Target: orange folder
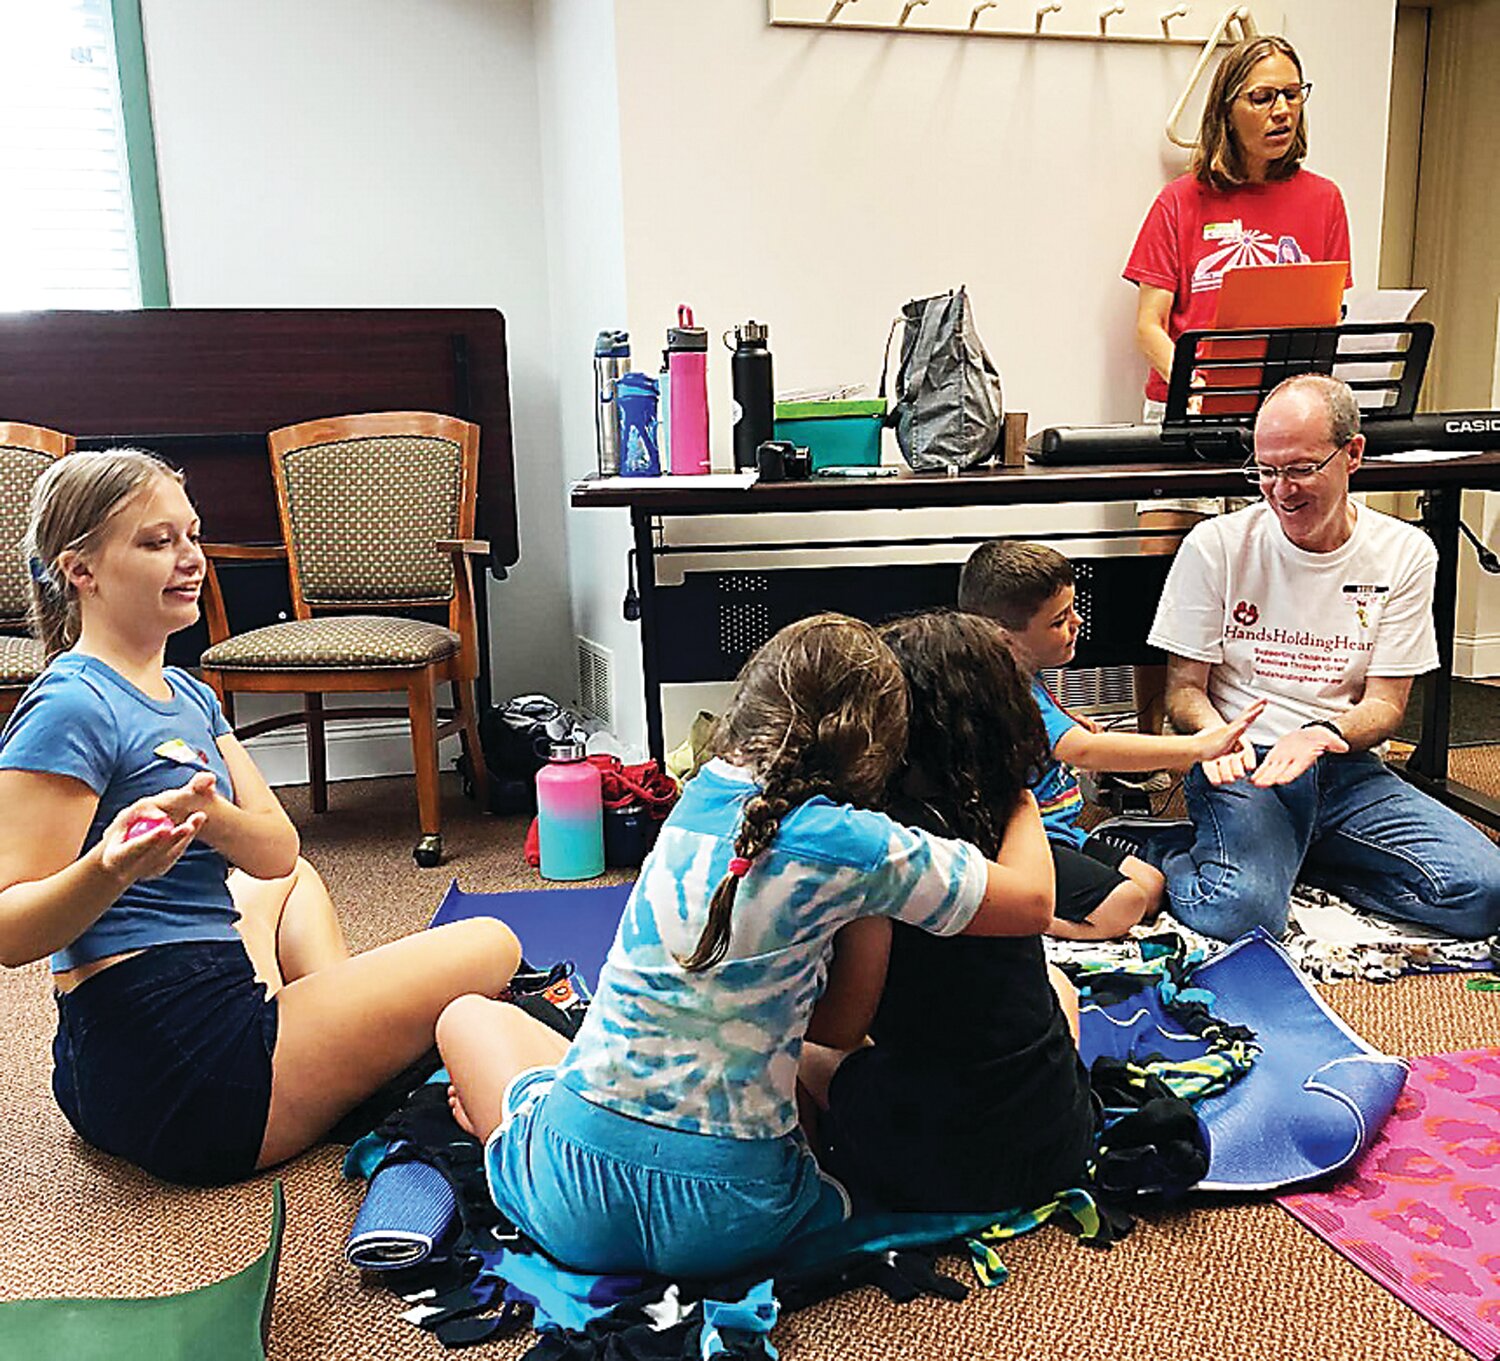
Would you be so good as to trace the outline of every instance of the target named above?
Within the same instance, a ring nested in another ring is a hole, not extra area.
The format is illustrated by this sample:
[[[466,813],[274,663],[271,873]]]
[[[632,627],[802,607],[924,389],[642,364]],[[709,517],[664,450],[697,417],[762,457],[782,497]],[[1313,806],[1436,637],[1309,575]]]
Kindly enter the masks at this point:
[[[1215,330],[1334,326],[1340,322],[1342,298],[1348,271],[1347,261],[1335,261],[1238,267],[1226,271],[1222,277],[1213,324]],[[1233,360],[1258,358],[1265,354],[1264,340],[1203,341],[1198,352],[1203,359]],[[1201,406],[1202,414],[1253,414],[1258,404],[1253,394],[1220,397],[1204,396]],[[1262,377],[1259,369],[1209,369],[1205,371],[1206,386],[1258,386]]]

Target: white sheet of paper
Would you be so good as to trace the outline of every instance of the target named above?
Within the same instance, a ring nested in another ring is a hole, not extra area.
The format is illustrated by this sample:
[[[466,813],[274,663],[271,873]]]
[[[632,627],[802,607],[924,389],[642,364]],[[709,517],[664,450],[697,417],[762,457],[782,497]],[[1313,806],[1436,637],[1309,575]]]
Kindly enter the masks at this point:
[[[1423,463],[1437,461],[1448,461],[1478,456],[1483,451],[1469,450],[1447,450],[1417,449],[1384,452],[1376,454],[1366,453],[1362,462]]]
[[[655,477],[589,477],[574,483],[575,488],[598,489],[636,488],[698,490],[723,490],[748,489],[758,481],[759,470],[695,475],[663,475]]]
[[[1293,903],[1290,914],[1303,932],[1316,939],[1329,943],[1359,945],[1386,945],[1419,944],[1452,939],[1440,933],[1415,924],[1386,923],[1332,906],[1314,906]]]
[[[1403,322],[1409,318],[1413,309],[1425,294],[1426,289],[1384,289],[1352,288],[1344,295],[1345,321],[1350,323]]]
[[[1345,323],[1404,323],[1425,293],[1426,289],[1366,289],[1354,288],[1345,293]],[[1335,365],[1332,375],[1347,382],[1387,381],[1395,377],[1396,365],[1387,363],[1366,363],[1343,361]],[[1340,349],[1340,356],[1391,349],[1392,336],[1372,334],[1344,337]],[[1374,394],[1361,394],[1367,399],[1361,403],[1363,409],[1374,409]]]

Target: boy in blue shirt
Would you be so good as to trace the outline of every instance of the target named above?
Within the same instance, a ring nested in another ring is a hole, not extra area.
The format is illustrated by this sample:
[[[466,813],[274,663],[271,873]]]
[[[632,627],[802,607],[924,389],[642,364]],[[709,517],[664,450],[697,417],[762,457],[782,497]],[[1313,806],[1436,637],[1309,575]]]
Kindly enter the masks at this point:
[[[1056,880],[1056,907],[1049,934],[1068,939],[1116,938],[1161,908],[1165,885],[1162,873],[1146,862],[1077,826],[1083,801],[1073,769],[1121,772],[1185,769],[1236,749],[1264,704],[1254,705],[1229,723],[1188,737],[1099,730],[1089,719],[1068,713],[1046,687],[1038,672],[1067,665],[1075,653],[1081,621],[1074,608],[1075,576],[1071,561],[1046,545],[996,540],[978,546],[967,561],[960,578],[958,608],[999,623],[1019,666],[1029,675],[1054,759],[1035,781],[1034,791],[1053,852]]]

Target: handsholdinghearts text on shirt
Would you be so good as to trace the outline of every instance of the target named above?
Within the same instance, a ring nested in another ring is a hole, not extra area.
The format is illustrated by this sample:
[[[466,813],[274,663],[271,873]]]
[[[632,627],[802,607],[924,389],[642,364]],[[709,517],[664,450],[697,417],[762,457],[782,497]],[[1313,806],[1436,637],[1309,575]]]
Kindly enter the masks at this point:
[[[1378,623],[1378,608],[1390,591],[1389,583],[1363,584],[1344,583],[1340,592],[1351,608],[1353,630],[1334,631],[1325,625],[1316,627],[1280,626],[1263,620],[1261,607],[1255,600],[1236,600],[1224,628],[1225,645],[1250,644],[1253,675],[1263,680],[1285,680],[1318,684],[1338,683],[1356,661],[1374,650],[1374,628]]]

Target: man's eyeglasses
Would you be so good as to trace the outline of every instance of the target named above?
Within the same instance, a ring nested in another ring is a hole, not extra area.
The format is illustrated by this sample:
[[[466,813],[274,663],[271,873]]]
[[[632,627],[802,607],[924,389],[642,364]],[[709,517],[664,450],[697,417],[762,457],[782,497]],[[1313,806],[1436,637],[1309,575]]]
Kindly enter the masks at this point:
[[[1338,446],[1320,462],[1288,465],[1283,467],[1273,467],[1252,461],[1241,468],[1242,475],[1251,483],[1266,486],[1274,485],[1278,478],[1298,485],[1309,480],[1328,465],[1336,456],[1348,447],[1347,442]]]
[[[1299,107],[1310,95],[1312,88],[1311,81],[1283,87],[1259,86],[1241,92],[1240,97],[1257,109],[1267,109],[1274,105],[1278,98],[1284,98],[1289,107]]]

